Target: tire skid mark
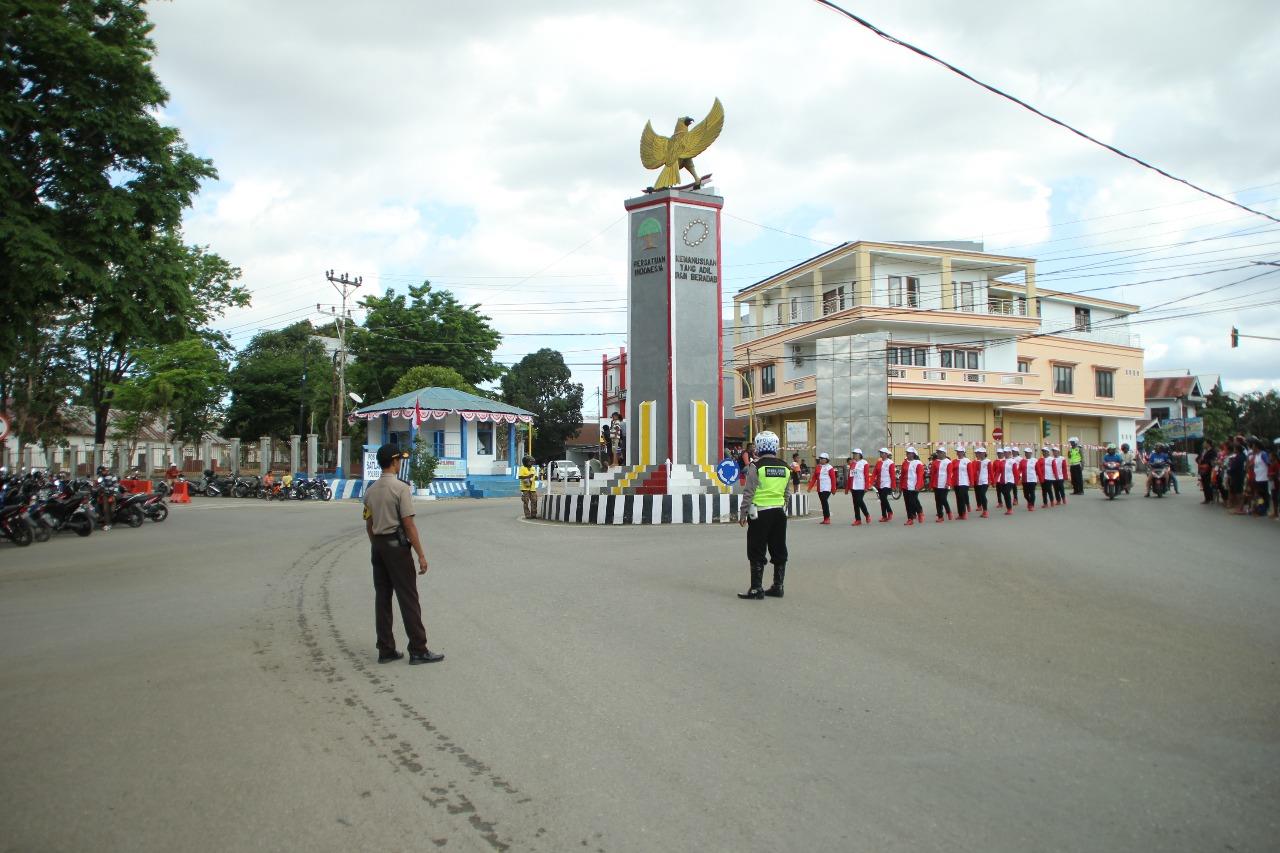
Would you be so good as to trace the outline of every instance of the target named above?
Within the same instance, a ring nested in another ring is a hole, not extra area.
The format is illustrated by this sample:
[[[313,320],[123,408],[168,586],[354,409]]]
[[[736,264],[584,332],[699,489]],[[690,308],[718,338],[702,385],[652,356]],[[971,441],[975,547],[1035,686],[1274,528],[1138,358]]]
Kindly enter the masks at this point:
[[[507,851],[516,841],[502,835],[498,823],[481,814],[472,800],[452,782],[441,782],[447,769],[434,762],[426,747],[416,745],[394,729],[395,723],[368,703],[346,677],[353,674],[374,688],[374,694],[386,694],[400,712],[401,719],[418,726],[435,740],[430,745],[435,753],[452,757],[477,781],[484,781],[522,806],[533,801],[483,762],[475,758],[396,692],[394,685],[378,673],[366,656],[355,651],[337,628],[330,595],[330,585],[335,567],[360,542],[347,533],[310,547],[286,569],[286,578],[292,574],[294,621],[303,649],[304,658],[334,696],[330,700],[341,711],[354,715],[362,730],[360,739],[395,770],[429,781],[430,787],[420,792],[421,799],[433,808],[443,807],[449,815],[461,817],[496,851]],[[308,600],[313,597],[318,600],[319,618],[308,616]],[[339,653],[335,658],[325,647],[331,644]],[[521,842],[522,849],[537,850],[525,842]]]

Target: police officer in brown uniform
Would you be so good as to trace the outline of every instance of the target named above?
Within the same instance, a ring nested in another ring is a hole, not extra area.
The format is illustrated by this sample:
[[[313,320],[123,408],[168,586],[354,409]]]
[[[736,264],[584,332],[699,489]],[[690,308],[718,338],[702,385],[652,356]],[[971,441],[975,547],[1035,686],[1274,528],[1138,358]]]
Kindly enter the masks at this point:
[[[409,638],[410,664],[433,663],[444,659],[444,655],[429,651],[422,619],[412,555],[417,553],[420,575],[428,572],[428,565],[414,520],[415,513],[410,486],[396,476],[402,455],[397,445],[385,444],[378,449],[376,458],[382,472],[380,478],[369,487],[364,496],[364,516],[367,535],[370,540],[374,587],[378,661],[384,663],[401,659],[404,655],[397,651],[393,628],[392,595],[398,600],[404,626]]]

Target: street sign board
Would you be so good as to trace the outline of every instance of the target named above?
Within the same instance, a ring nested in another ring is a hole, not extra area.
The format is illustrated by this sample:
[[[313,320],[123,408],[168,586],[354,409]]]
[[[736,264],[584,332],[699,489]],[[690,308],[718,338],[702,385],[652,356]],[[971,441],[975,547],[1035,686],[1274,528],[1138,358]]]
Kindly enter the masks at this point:
[[[1002,440],[1004,436],[1004,430],[1000,427],[995,427],[992,431],[992,441],[998,441]]]
[[[738,466],[733,460],[725,459],[718,464],[716,471],[718,478],[726,485],[732,485],[738,481],[740,470]]]

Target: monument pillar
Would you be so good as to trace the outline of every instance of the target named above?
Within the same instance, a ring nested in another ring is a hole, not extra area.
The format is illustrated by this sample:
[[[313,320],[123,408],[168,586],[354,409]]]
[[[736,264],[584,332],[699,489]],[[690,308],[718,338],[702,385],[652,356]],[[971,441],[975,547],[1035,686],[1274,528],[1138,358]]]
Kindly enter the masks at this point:
[[[629,274],[629,311],[627,379],[628,464],[652,466],[670,459],[674,466],[708,466],[720,457],[723,413],[720,213],[724,199],[707,191],[663,189],[626,201],[630,233]]]

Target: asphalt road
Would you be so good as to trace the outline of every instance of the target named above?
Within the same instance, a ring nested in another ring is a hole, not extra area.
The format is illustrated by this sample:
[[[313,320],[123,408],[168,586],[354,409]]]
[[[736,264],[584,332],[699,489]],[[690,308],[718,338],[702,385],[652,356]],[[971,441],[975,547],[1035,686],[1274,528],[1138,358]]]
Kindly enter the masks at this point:
[[[983,851],[1265,851],[1280,845],[1280,523],[1225,517],[1183,498],[1105,502],[1093,493],[1062,509],[917,528],[878,524],[851,530],[844,500],[832,527],[793,521],[786,599],[739,602],[746,580],[743,533],[737,526],[590,528],[523,522],[514,499],[421,504],[432,570],[422,583],[431,646],[448,657],[438,665],[375,664],[367,548],[354,504],[270,504],[220,499],[174,509],[167,523],[19,549],[0,546],[0,850],[80,850]]]

